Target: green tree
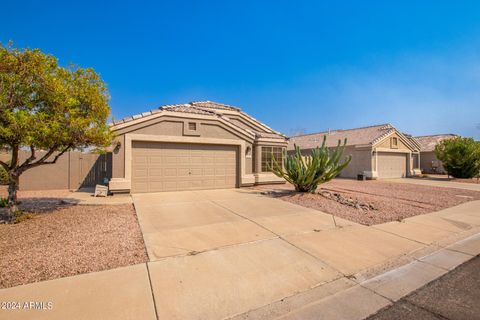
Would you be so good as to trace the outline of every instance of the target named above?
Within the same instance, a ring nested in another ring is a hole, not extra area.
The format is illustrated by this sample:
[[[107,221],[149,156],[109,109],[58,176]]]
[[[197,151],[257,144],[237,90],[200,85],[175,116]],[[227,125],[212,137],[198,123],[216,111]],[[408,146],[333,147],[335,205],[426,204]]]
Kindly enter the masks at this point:
[[[0,163],[7,173],[8,179],[8,200],[9,214],[8,219],[12,220],[17,208],[17,193],[20,175],[27,170],[41,165],[52,164],[68,150],[95,146],[101,148],[108,146],[112,137],[107,123],[110,112],[108,91],[104,82],[92,68],[82,68],[75,66],[61,67],[55,57],[44,53],[37,49],[18,49],[0,44],[0,148],[9,150],[11,157],[10,161]],[[21,162],[19,158],[19,150],[29,150],[29,157]],[[37,152],[42,151],[40,156]]]
[[[339,175],[341,171],[347,167],[351,160],[351,156],[345,157],[341,163],[341,159],[347,142],[346,138],[342,145],[340,139],[336,148],[332,150],[326,146],[326,135],[321,146],[313,149],[310,156],[303,156],[299,147],[295,145],[295,152],[291,155],[284,155],[283,166],[277,162],[274,157],[272,172],[279,177],[283,178],[294,186],[296,191],[301,192],[308,192],[313,193],[317,190],[318,185],[329,181]]]
[[[480,175],[480,142],[476,141],[472,138],[467,138],[457,137],[457,138],[445,140],[438,144],[435,149],[435,153],[437,157],[442,163],[448,174],[456,178],[471,178]]]

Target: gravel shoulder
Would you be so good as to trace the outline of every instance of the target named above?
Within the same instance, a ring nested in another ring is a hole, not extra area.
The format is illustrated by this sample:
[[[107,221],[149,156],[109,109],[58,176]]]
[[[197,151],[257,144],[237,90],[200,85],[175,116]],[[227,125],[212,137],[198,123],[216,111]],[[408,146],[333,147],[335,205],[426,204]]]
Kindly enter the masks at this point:
[[[366,225],[372,225],[401,220],[410,217],[437,211],[466,202],[480,199],[480,192],[474,191],[450,188],[444,188],[411,184],[386,182],[378,180],[372,181],[360,181],[348,179],[335,179],[320,186],[316,194],[297,193],[290,184],[278,185],[266,185],[253,187],[266,192],[270,196],[275,197],[292,203],[322,211],[352,221]],[[328,191],[339,195],[353,202],[374,207],[370,211],[342,204],[317,193],[322,191]]]
[[[62,200],[69,192],[51,191],[38,193],[26,192],[20,194],[21,209],[34,214],[32,218],[17,224],[0,224],[0,288],[5,288],[40,281],[104,270],[146,262],[148,258],[142,236],[134,209],[132,204],[112,205],[83,205],[61,204]]]

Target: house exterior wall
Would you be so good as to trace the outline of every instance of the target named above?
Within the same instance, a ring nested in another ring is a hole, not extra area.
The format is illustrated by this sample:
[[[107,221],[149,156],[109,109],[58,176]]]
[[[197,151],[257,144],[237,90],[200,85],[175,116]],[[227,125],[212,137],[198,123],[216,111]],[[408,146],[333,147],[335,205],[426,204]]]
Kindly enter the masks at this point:
[[[350,155],[352,156],[352,159],[348,166],[340,173],[339,177],[348,178],[356,178],[359,173],[363,173],[366,171],[372,171],[372,158],[371,149],[360,149],[354,146],[347,146],[344,151],[342,159]],[[312,149],[302,149],[301,152],[303,156],[310,156]],[[293,155],[294,151],[289,149],[288,154]],[[329,148],[333,151],[336,148]]]
[[[32,168],[24,172],[20,177],[20,190],[75,190],[85,187],[92,187],[98,184],[102,184],[104,180],[112,178],[112,172],[111,161],[112,157],[111,153],[101,155],[76,151],[70,151],[61,156],[55,164],[47,164]],[[24,151],[19,151],[20,163],[30,156],[30,152]],[[0,154],[1,161],[9,161],[11,157],[10,153],[4,152]],[[46,153],[44,152],[37,152],[37,159]],[[52,160],[54,156],[48,159]]]
[[[113,178],[123,178],[125,174],[125,134],[130,133],[151,135],[174,136],[179,137],[185,135],[184,126],[188,125],[188,122],[196,122],[198,126],[199,132],[193,136],[188,134],[186,136],[227,139],[233,139],[237,140],[242,139],[213,121],[209,120],[204,120],[200,121],[193,119],[187,120],[183,118],[163,117],[154,121],[148,121],[141,123],[116,131],[116,141],[120,142],[120,148],[114,151],[113,156]]]
[[[152,120],[144,121],[115,130],[116,138],[120,145],[113,151],[113,178],[110,184],[111,190],[129,191],[131,186],[131,147],[132,141],[151,141],[179,143],[220,144],[239,146],[239,186],[252,185],[261,180],[275,182],[279,179],[271,173],[266,176],[258,177],[259,172],[256,167],[258,163],[254,157],[258,155],[256,148],[260,144],[276,145],[276,142],[260,142],[247,132],[243,133],[241,129],[235,129],[219,120],[194,115],[190,118],[185,116],[176,117],[171,115],[164,115]],[[195,123],[197,131],[189,131],[189,123]],[[286,141],[279,144],[286,148]]]
[[[423,173],[434,173],[445,174],[447,173],[442,163],[436,156],[434,151],[430,151],[428,152],[421,152],[420,155],[420,168]],[[433,167],[437,167],[436,171]]]
[[[251,143],[246,143],[245,158],[245,173],[247,174],[251,174],[254,172],[253,163],[254,156],[253,153],[253,144]]]
[[[124,177],[124,173],[125,153],[125,138],[124,134],[119,136],[115,137],[113,145],[115,145],[114,146],[118,144],[118,148],[114,148],[113,152],[112,153],[112,178],[120,178]]]
[[[340,177],[351,178],[356,178],[358,174],[364,174],[365,171],[372,171],[372,156],[370,148],[366,150],[364,149],[359,149],[353,146],[351,146],[346,148],[344,152],[344,156],[351,155],[352,159],[349,165],[341,172]]]

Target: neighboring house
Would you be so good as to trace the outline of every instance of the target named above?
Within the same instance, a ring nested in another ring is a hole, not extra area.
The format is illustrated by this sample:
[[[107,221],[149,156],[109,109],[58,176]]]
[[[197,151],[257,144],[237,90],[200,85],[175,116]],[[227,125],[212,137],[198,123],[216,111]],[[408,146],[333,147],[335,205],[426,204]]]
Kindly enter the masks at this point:
[[[419,163],[420,165],[419,155],[420,145],[411,137],[403,134],[389,124],[383,124],[367,127],[343,130],[331,130],[322,132],[291,137],[289,142],[288,149],[290,154],[294,149],[294,144],[300,147],[304,155],[309,155],[311,150],[322,144],[325,135],[327,138],[327,146],[333,148],[337,146],[339,140],[347,139],[347,146],[343,156],[352,155],[352,160],[348,167],[343,170],[339,177],[344,177],[355,178],[358,174],[362,174],[368,178],[372,179],[381,178],[397,178],[406,177],[418,173]]]
[[[186,104],[169,105],[115,122],[110,127],[116,135],[116,145],[113,151],[112,176],[109,185],[111,192],[129,192],[133,193],[166,191],[229,188],[265,183],[285,182],[267,170],[272,161],[272,153],[278,158],[282,158],[282,152],[287,146],[288,138],[253,118],[236,107],[209,101],[199,101]]]
[[[435,151],[435,146],[444,140],[451,139],[458,136],[454,134],[438,134],[440,135],[419,136],[414,138],[420,143],[421,149],[421,158],[420,167],[423,173],[434,173],[445,174],[447,173],[444,168],[441,161],[436,158]]]

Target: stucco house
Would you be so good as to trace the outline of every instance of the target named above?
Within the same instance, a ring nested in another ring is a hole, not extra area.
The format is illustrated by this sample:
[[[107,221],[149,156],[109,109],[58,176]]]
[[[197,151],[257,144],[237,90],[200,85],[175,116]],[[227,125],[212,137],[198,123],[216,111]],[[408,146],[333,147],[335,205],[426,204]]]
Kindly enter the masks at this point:
[[[437,134],[439,135],[418,136],[414,138],[419,142],[421,147],[420,152],[421,156],[420,167],[423,173],[432,173],[445,174],[447,173],[444,168],[441,161],[436,157],[435,153],[435,149],[436,145],[445,140],[454,138],[459,136],[453,134]]]
[[[272,160],[271,153],[280,158],[287,145],[288,138],[255,119],[236,107],[209,101],[197,101],[185,104],[168,105],[115,122],[110,126],[116,137],[112,158],[112,177],[108,185],[112,192],[129,192],[133,193],[167,191],[207,189],[240,187],[263,183],[285,182],[268,171],[268,165]]]
[[[327,138],[327,146],[332,148],[336,147],[339,139],[342,140],[347,139],[347,144],[344,155],[352,155],[352,160],[348,167],[341,172],[340,177],[356,178],[358,174],[362,174],[368,178],[372,179],[383,178],[398,178],[405,177],[419,173],[420,158],[419,154],[420,146],[415,139],[402,133],[390,124],[381,124],[372,126],[343,130],[331,130],[324,132],[295,136],[290,138],[288,146],[288,153],[293,152],[295,144],[301,148],[304,155],[309,155],[312,149],[322,144],[325,135]]]

